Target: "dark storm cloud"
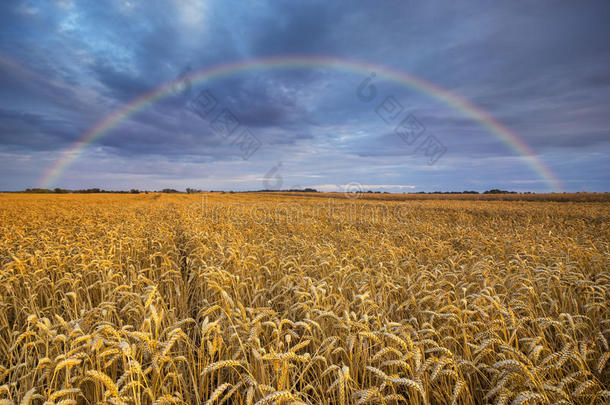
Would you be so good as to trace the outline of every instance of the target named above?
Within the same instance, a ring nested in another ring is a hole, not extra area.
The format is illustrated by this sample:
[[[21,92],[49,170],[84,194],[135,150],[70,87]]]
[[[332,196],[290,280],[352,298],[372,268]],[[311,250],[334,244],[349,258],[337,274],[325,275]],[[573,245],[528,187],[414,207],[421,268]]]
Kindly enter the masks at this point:
[[[33,173],[45,171],[45,163],[21,167],[24,157],[44,153],[47,164],[95,124],[133,100],[185,73],[235,61],[282,55],[322,55],[360,60],[413,74],[470,101],[516,133],[569,184],[607,190],[610,180],[599,169],[610,153],[610,77],[607,72],[610,65],[610,2],[600,1],[580,5],[567,1],[461,2],[457,3],[404,1],[376,2],[262,2],[178,0],[83,2],[66,0],[36,1],[2,1],[0,11],[0,152],[22,169],[24,187],[35,183]],[[95,143],[101,148],[89,157],[92,163],[73,176],[73,184],[84,184],[89,176],[96,178],[94,159],[122,162],[129,158],[130,165],[117,164],[127,175],[156,167],[197,178],[194,162],[217,163],[226,182],[244,178],[243,188],[260,188],[256,179],[279,161],[303,185],[356,181],[368,184],[419,184],[420,189],[460,183],[466,189],[502,181],[508,177],[544,190],[541,180],[515,157],[513,151],[477,120],[429,94],[377,78],[378,98],[367,104],[356,97],[356,87],[368,75],[321,67],[248,71],[207,82],[191,83],[190,92],[176,91],[122,120]],[[390,124],[383,122],[375,111],[386,96],[393,96],[447,146],[448,151],[434,173],[411,155]],[[243,164],[224,167],[225,162],[240,162],[239,149],[210,128],[209,121],[225,107],[264,144],[248,163],[253,173],[243,174]],[[184,108],[203,88],[213,92],[219,106],[204,120]],[[15,185],[14,174],[0,182]],[[473,178],[472,173],[490,176],[484,180]],[[474,158],[483,169],[468,164]],[[158,165],[143,164],[153,158]]]
[[[319,52],[332,53],[336,44],[334,40],[335,26],[342,18],[345,7],[341,7],[338,3],[332,3],[321,1],[302,2],[280,1],[266,14],[259,17],[260,26],[265,26],[263,30],[254,31],[251,47],[252,52],[259,55],[296,54],[314,54]]]
[[[54,151],[58,147],[66,147],[72,134],[78,130],[71,121],[56,117],[36,114],[19,111],[4,110],[0,107],[0,138],[3,146],[7,149],[15,150]]]
[[[102,91],[105,95],[122,102],[127,103],[140,95],[148,92],[154,88],[151,85],[142,81],[137,76],[116,70],[113,66],[103,61],[101,61],[92,66],[92,70],[98,79],[104,86]]]

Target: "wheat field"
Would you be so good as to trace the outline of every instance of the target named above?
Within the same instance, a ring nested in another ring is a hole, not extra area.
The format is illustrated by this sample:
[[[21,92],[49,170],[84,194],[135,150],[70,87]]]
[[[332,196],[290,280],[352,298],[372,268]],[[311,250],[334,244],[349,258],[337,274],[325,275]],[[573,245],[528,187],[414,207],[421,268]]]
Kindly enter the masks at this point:
[[[340,199],[338,195],[216,194],[203,195],[167,194],[34,195],[0,194],[0,404],[298,404],[607,404],[610,399],[610,206],[607,202],[495,201],[445,199],[399,200]]]

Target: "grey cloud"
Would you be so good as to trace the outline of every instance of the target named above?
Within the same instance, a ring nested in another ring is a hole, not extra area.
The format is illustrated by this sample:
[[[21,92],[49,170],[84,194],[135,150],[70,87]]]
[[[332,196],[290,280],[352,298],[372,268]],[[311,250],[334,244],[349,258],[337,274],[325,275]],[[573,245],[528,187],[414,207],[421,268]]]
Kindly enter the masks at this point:
[[[610,154],[609,77],[606,71],[610,60],[610,2],[596,1],[582,5],[567,1],[517,1],[502,3],[473,0],[458,3],[409,1],[329,3],[318,1],[299,3],[289,1],[248,3],[214,0],[197,10],[180,9],[188,3],[133,0],[131,10],[118,1],[76,3],[70,11],[45,1],[8,1],[0,3],[0,153],[24,174],[0,176],[0,184],[15,184],[13,178],[32,184],[45,168],[38,164],[26,164],[23,156],[42,157],[51,163],[71,143],[128,102],[177,77],[188,65],[195,71],[230,62],[278,55],[328,56],[354,59],[410,73],[475,104],[522,138],[571,187],[609,188],[609,179],[601,169]],[[130,115],[96,141],[96,154],[87,155],[90,164],[66,180],[79,185],[88,177],[105,180],[102,161],[126,162],[115,166],[127,176],[119,184],[127,184],[129,176],[148,174],[149,184],[159,184],[163,169],[174,179],[202,165],[209,171],[215,163],[228,185],[232,176],[249,176],[241,188],[261,188],[252,182],[282,158],[296,178],[316,166],[319,185],[358,181],[363,184],[426,184],[431,188],[458,189],[517,184],[544,191],[545,185],[505,144],[474,118],[432,94],[378,79],[376,102],[362,103],[354,94],[365,73],[310,67],[244,71],[193,85],[191,97],[204,87],[215,93],[220,108],[229,108],[264,144],[251,161],[241,163],[238,149],[209,129],[209,122],[184,111],[188,98],[171,94]],[[384,124],[375,113],[375,106],[387,95],[393,95],[448,147],[448,154],[433,171],[411,155],[389,125]],[[146,159],[159,161],[160,170],[153,170]],[[261,173],[239,173],[241,166]]]

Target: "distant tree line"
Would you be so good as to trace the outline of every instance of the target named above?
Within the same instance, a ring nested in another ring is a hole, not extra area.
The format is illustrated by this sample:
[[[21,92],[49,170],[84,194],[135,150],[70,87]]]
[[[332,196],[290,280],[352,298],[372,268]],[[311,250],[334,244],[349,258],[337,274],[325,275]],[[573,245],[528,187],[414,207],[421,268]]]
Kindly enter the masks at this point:
[[[120,190],[106,190],[98,188],[93,188],[73,190],[58,188],[51,189],[39,188],[26,188],[25,193],[55,194],[76,193],[80,194],[99,193],[108,193],[131,194],[147,193],[151,192],[162,193],[185,193],[172,188],[165,188],[161,190],[151,191],[146,190],[132,189],[128,191]],[[247,193],[256,192],[292,192],[315,193],[319,193],[319,191],[313,188],[304,188],[302,189],[290,189],[278,190],[266,189],[250,191],[242,191]],[[407,194],[481,194],[477,191],[469,190],[463,191],[439,191],[425,192],[421,191],[415,192],[410,192]],[[520,193],[512,191],[497,189],[493,189],[482,192],[482,194],[534,194],[531,192],[524,192]],[[205,192],[202,189],[186,188],[186,193],[189,194]],[[391,194],[386,191],[376,191],[368,190],[364,193],[373,194]],[[236,191],[226,191],[204,190],[211,193],[233,193]]]
[[[422,192],[413,192],[409,194],[481,194],[477,191],[471,190],[466,190],[464,191],[444,191]],[[483,192],[482,194],[519,194],[515,191],[511,191],[496,189],[492,189]],[[525,192],[522,194],[531,194],[531,192]]]
[[[146,193],[150,191],[141,191],[137,189],[132,189],[128,191],[122,190],[106,190],[98,188],[94,188],[74,190],[58,188],[51,189],[37,188],[28,188],[22,192],[28,193],[51,194],[49,193],[58,194],[74,193],[81,194],[106,193],[133,194]],[[175,190],[169,191],[172,189],[166,189],[158,192],[179,192]]]
[[[311,188],[306,188],[302,189],[283,189],[281,190],[267,189],[252,191],[248,191],[251,192],[302,192],[315,193],[319,192],[315,189]]]
[[[486,191],[485,190],[484,194],[517,194],[517,192],[511,191],[501,190],[497,189],[494,189]]]

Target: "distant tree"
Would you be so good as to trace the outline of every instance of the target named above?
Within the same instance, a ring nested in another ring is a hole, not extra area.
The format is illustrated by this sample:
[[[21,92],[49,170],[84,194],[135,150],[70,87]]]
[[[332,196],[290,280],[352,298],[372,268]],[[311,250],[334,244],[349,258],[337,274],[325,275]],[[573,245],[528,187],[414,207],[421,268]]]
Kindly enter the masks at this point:
[[[51,193],[52,191],[48,189],[36,188],[32,188],[34,189],[27,188],[26,191],[28,193]]]
[[[130,192],[132,194],[138,194],[141,192],[137,189],[131,189]]]

